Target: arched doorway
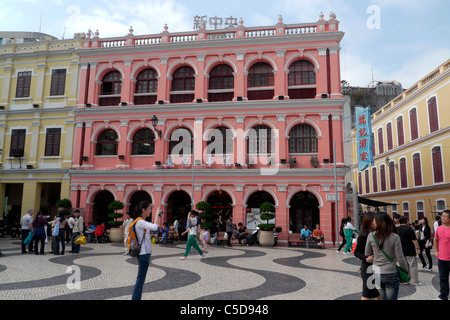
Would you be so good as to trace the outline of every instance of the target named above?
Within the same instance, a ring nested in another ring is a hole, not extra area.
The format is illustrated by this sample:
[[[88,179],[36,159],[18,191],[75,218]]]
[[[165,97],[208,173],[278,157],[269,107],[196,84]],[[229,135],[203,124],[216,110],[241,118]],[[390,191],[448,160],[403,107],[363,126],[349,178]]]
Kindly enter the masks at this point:
[[[309,230],[314,230],[316,224],[320,224],[320,218],[319,201],[313,193],[306,191],[300,191],[293,195],[289,203],[290,207],[289,212],[289,226],[290,230],[294,233],[300,233],[305,224],[308,225]]]
[[[216,232],[218,227],[218,221],[220,214],[224,218],[222,219],[227,220],[230,215],[232,215],[233,209],[232,205],[233,203],[232,199],[228,193],[222,190],[218,190],[213,192],[208,196],[207,201],[211,206],[212,222],[211,234]]]
[[[246,219],[245,223],[247,227],[247,229],[251,230],[256,229],[257,225],[262,223],[266,223],[266,221],[262,221],[259,216],[260,212],[259,209],[262,203],[267,201],[275,205],[275,201],[271,194],[265,191],[257,191],[250,195],[247,201],[246,214]],[[236,225],[238,222],[236,220]]]
[[[173,192],[168,198],[167,203],[167,219],[168,225],[172,224],[174,220],[177,220],[185,225],[186,220],[187,216],[191,209],[191,199],[190,195],[186,192],[182,190],[178,190]]]
[[[134,211],[135,209],[141,201],[148,201],[152,204],[152,200],[150,196],[147,192],[143,191],[136,191],[131,197],[129,203],[130,203],[129,210],[128,212],[132,218],[134,215]]]
[[[93,214],[93,219],[92,223],[96,226],[105,223],[105,225],[108,229],[108,222],[109,218],[108,217],[109,211],[108,206],[111,202],[115,200],[113,195],[108,191],[104,190],[97,193],[98,194],[94,197]]]

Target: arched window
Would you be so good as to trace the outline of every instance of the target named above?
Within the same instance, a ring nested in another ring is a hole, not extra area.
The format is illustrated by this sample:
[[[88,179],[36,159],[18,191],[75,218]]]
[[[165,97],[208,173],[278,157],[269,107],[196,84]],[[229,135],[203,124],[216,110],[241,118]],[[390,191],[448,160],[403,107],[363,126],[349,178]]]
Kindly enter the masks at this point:
[[[147,128],[143,128],[136,132],[133,138],[132,149],[132,154],[135,155],[153,155],[155,152],[155,136],[153,131]]]
[[[258,62],[253,65],[249,70],[248,75],[248,91],[247,96],[249,100],[260,100],[273,99],[274,95],[274,76],[273,69],[268,63],[264,62]]]
[[[110,129],[109,129],[102,131],[99,135],[97,139],[96,150],[96,155],[117,155],[118,145],[118,138],[117,134],[114,130]]]
[[[441,151],[441,147],[437,146],[432,149],[432,156],[434,180],[435,183],[443,182],[443,175],[442,162]]]
[[[186,66],[182,66],[177,69],[173,74],[172,79],[172,86],[170,98],[170,102],[174,103],[193,102],[194,98],[195,82],[195,76],[194,78],[195,73],[192,67]]]
[[[307,124],[298,124],[291,129],[289,133],[289,153],[318,153],[317,138],[317,134],[314,128]]]
[[[315,98],[316,94],[316,76],[313,64],[305,60],[300,60],[295,62],[289,67],[288,84],[288,94],[291,99],[302,99]]]
[[[247,146],[248,154],[254,155],[261,154],[272,154],[275,149],[275,140],[271,128],[266,125],[257,125],[250,129],[248,135]]]
[[[389,174],[390,190],[395,190],[396,188],[396,184],[395,169],[395,165],[393,161],[389,162]]]
[[[415,153],[413,156],[413,165],[414,185],[417,186],[421,186],[422,184],[422,175],[421,160],[420,153]]]
[[[439,129],[438,112],[437,108],[436,97],[433,97],[428,100],[427,105],[428,103],[428,113],[429,119],[430,133],[432,133],[438,130]]]
[[[414,108],[409,111],[410,120],[410,124],[411,140],[419,139],[418,138],[418,125],[417,112],[416,108]]]
[[[158,82],[157,77],[157,73],[153,68],[148,68],[141,71],[136,78],[135,101],[134,100],[135,105],[152,104],[156,103],[157,95],[156,97]]]
[[[192,134],[190,130],[186,128],[178,128],[172,132],[169,144],[169,155],[174,156],[185,156],[193,154],[193,143]]]
[[[225,64],[219,64],[212,69],[209,76],[208,102],[223,101],[231,101],[234,97],[234,82],[233,69],[229,65]]]
[[[372,167],[372,175],[373,191],[374,193],[378,192],[377,172],[377,168],[375,167],[376,166]]]
[[[233,134],[231,130],[225,127],[218,127],[213,129],[209,133],[208,138],[207,153],[208,155],[227,154],[233,154]]]
[[[121,76],[120,72],[115,70],[116,71],[111,71],[106,74],[105,75],[102,80],[101,91],[99,101],[99,106],[110,106],[119,105],[122,86]]]

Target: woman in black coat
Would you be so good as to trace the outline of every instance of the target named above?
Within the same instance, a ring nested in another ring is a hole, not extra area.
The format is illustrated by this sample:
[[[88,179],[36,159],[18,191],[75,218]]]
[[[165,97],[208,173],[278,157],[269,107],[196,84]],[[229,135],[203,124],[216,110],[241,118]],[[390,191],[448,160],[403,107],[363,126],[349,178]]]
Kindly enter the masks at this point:
[[[362,295],[362,300],[370,300],[374,298],[377,300],[381,300],[381,296],[378,290],[375,288],[373,283],[369,279],[373,272],[367,272],[369,267],[372,266],[373,260],[373,256],[365,257],[365,249],[368,235],[374,230],[373,221],[373,214],[368,213],[363,216],[360,234],[357,239],[357,245],[355,249],[354,255],[361,261],[361,266],[360,271],[363,284]],[[368,286],[368,281],[372,285]]]
[[[424,269],[428,271],[432,271],[432,258],[430,252],[432,247],[431,236],[431,229],[428,224],[428,219],[424,216],[420,221],[420,226],[419,231],[420,233],[418,241],[420,249],[419,257],[422,263],[422,269]],[[423,251],[425,251],[429,263],[428,267],[423,256]]]

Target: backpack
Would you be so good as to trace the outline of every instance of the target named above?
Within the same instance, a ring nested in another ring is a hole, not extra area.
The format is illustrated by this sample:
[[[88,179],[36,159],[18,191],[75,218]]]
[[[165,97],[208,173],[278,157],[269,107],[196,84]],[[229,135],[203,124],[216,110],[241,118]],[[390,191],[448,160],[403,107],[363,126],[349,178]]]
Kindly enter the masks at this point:
[[[144,228],[144,233],[140,244],[137,238],[135,226],[136,222],[143,218],[137,218],[137,219],[133,221],[133,223],[129,226],[128,231],[127,243],[127,247],[129,251],[129,255],[133,257],[139,257],[141,248],[145,235],[146,230]]]

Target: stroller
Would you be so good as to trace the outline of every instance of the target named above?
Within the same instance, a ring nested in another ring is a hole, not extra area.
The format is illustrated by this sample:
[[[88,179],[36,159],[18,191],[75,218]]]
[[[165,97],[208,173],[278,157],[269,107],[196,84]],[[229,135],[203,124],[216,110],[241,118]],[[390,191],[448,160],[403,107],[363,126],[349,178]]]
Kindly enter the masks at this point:
[[[109,242],[109,239],[106,232],[105,227],[104,225],[100,225],[95,228],[94,235],[92,242],[97,243],[105,243]]]

